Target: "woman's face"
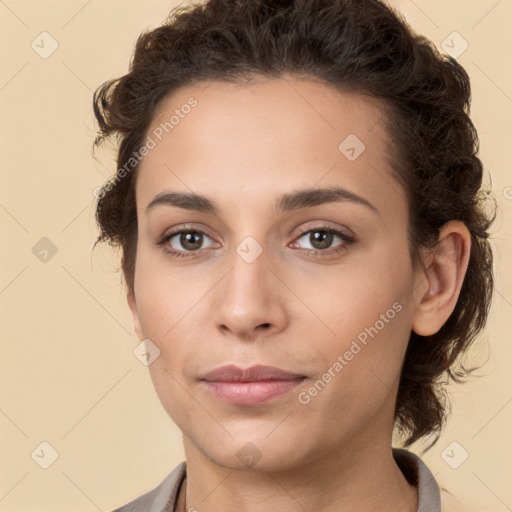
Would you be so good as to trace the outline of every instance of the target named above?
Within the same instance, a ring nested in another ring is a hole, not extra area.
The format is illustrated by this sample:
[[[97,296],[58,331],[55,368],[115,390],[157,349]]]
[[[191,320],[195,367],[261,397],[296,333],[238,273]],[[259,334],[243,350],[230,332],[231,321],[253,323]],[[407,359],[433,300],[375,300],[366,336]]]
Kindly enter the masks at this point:
[[[155,388],[166,410],[184,433],[185,449],[203,455],[220,466],[266,470],[290,468],[370,442],[390,443],[396,392],[415,309],[425,291],[420,274],[413,271],[408,251],[406,195],[391,175],[388,140],[377,100],[337,91],[318,83],[289,77],[247,85],[212,82],[182,88],[161,103],[148,132],[147,149],[139,168],[136,187],[138,238],[134,291],[129,300],[139,337],[150,340],[161,352],[149,367]],[[210,372],[231,364],[243,370],[258,365],[272,366],[282,371],[246,373],[229,370],[216,376]]]

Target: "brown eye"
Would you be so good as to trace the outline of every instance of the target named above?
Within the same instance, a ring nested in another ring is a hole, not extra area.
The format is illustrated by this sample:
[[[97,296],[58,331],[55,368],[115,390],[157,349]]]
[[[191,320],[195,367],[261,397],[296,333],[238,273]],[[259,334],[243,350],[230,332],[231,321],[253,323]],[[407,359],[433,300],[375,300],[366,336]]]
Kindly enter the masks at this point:
[[[179,242],[184,249],[192,251],[199,250],[203,242],[203,234],[198,232],[183,232],[179,234]]]
[[[305,239],[312,246],[303,248],[310,250],[315,250],[324,251],[331,248],[333,242],[337,239],[341,240],[342,243],[338,243],[337,246],[351,243],[352,238],[339,231],[328,228],[315,228],[304,231],[297,240]]]
[[[315,249],[328,249],[331,245],[334,238],[333,233],[326,231],[322,231],[318,230],[310,232],[309,240]]]
[[[165,235],[156,242],[157,245],[162,247],[164,251],[172,256],[183,257],[195,256],[203,253],[203,249],[212,248],[217,244],[205,233],[196,229],[181,229]],[[208,241],[208,245],[204,243]]]
[[[355,243],[355,238],[335,229],[320,226],[320,227],[304,230],[292,245],[292,247],[301,249],[307,251],[307,255],[315,258],[328,257],[342,252]]]

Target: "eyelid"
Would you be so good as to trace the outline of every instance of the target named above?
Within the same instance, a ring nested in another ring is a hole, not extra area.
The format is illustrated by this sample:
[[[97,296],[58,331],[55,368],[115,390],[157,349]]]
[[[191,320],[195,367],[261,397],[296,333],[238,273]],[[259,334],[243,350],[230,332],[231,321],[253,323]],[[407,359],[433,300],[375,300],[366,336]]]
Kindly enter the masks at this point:
[[[299,233],[298,238],[302,235],[311,231],[319,231],[323,230],[327,231],[338,232],[342,234],[347,237],[354,237],[354,232],[348,228],[344,226],[340,227],[341,226],[333,226],[329,225],[326,221],[317,221],[316,223],[312,223],[312,225],[303,226],[299,228]]]
[[[182,232],[195,232],[203,234],[207,236],[211,239],[215,239],[214,238],[208,227],[202,224],[190,223],[185,223],[183,224],[179,224],[165,231],[159,238],[159,240],[166,238],[179,234]]]

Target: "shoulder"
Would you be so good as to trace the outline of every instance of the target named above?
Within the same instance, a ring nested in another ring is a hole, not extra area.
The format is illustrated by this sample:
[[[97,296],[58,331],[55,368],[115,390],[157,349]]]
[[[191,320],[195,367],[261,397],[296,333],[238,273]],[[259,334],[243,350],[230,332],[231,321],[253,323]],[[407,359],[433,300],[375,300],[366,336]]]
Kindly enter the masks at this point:
[[[430,470],[420,457],[413,453],[407,450],[393,448],[393,456],[395,461],[410,484],[418,486],[418,512],[441,512],[441,498],[439,486]]]
[[[177,496],[182,483],[186,474],[186,462],[181,462],[158,486],[143,495],[113,511],[114,512],[174,512]]]
[[[465,508],[464,504],[445,488],[436,481],[433,474],[421,458],[412,452],[401,449],[393,449],[393,455],[400,468],[410,483],[418,486],[419,498],[419,503],[418,512],[464,512]]]

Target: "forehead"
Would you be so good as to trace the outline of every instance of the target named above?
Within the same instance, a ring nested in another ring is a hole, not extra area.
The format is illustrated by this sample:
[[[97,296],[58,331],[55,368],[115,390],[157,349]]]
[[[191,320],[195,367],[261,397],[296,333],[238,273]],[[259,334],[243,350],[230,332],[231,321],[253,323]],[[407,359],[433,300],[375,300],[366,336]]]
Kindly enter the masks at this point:
[[[316,185],[339,185],[373,197],[392,206],[402,192],[392,177],[389,156],[390,142],[384,127],[385,108],[378,100],[358,94],[338,91],[327,85],[309,80],[286,76],[279,78],[261,80],[251,83],[208,82],[183,87],[164,99],[157,108],[147,134],[154,142],[154,146],[140,163],[137,189],[138,200],[148,204],[153,196],[165,188],[199,192],[208,195],[224,196],[228,200],[241,203],[247,200],[246,192],[250,191],[253,197],[266,197],[272,190],[283,192],[301,187],[312,187]]]

